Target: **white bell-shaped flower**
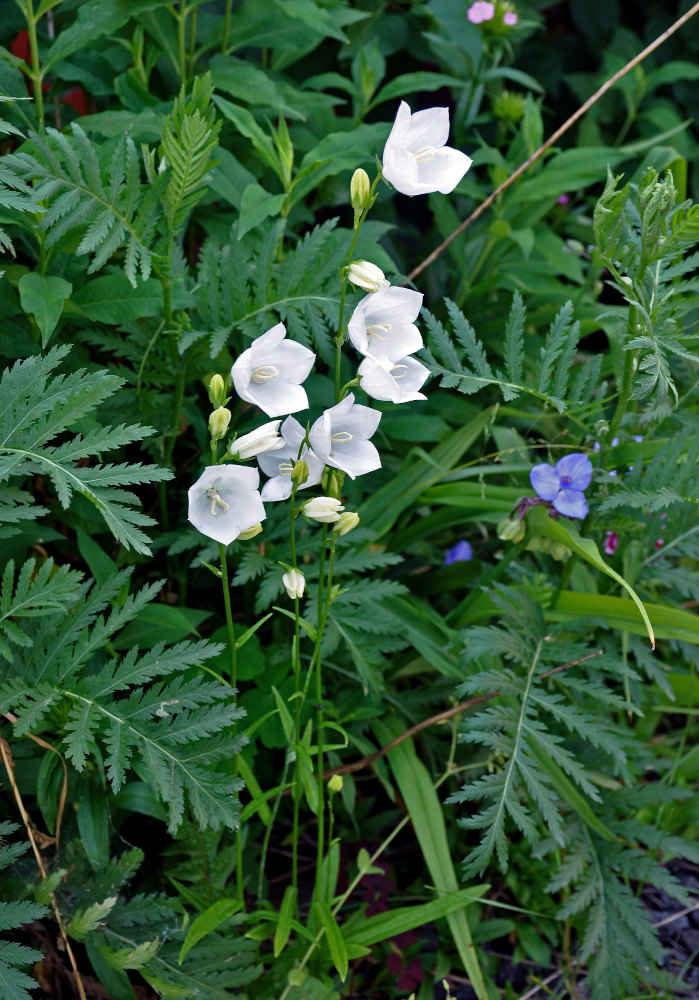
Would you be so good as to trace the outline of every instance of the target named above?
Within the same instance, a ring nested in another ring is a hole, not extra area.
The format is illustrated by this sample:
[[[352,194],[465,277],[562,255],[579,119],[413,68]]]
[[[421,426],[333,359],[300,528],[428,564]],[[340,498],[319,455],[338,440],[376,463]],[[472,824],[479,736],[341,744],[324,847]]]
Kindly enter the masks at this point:
[[[429,375],[429,370],[414,358],[407,356],[394,362],[390,361],[377,362],[371,358],[366,358],[360,365],[358,370],[361,388],[374,399],[390,401],[397,404],[427,398],[424,394],[418,391]]]
[[[225,545],[230,544],[243,532],[265,519],[266,515],[258,488],[259,484],[259,473],[257,469],[243,466],[219,465],[207,467],[200,478],[188,491],[189,504],[188,519],[201,533]]]
[[[292,474],[306,431],[294,417],[288,416],[280,428],[283,441],[283,446],[272,454],[260,455],[257,461],[265,475],[271,477],[264,485],[261,495],[264,502],[288,499],[292,491]],[[324,464],[305,444],[299,458],[307,463],[308,477],[298,489],[303,489],[317,485],[320,481],[323,473]]]
[[[384,149],[382,174],[399,192],[412,196],[439,191],[447,195],[452,191],[470,167],[472,160],[466,154],[445,145],[449,131],[449,112],[447,108],[431,108],[412,114],[408,104],[402,100]]]
[[[363,289],[368,292],[375,292],[383,287],[388,287],[390,283],[385,277],[384,272],[376,265],[368,261],[362,260],[352,262],[347,273],[348,280],[355,286]]]
[[[376,447],[368,440],[378,427],[381,415],[378,411],[354,402],[354,395],[350,393],[339,403],[326,411],[313,425],[308,435],[313,451],[325,464],[344,471],[352,478],[375,470],[381,467],[381,460]]]
[[[286,329],[283,323],[279,323],[258,338],[236,360],[231,370],[231,374],[237,394],[243,399],[257,405],[269,416],[288,414],[308,407],[307,395],[301,384],[309,375],[315,360],[315,354],[303,345],[286,339]]]
[[[320,496],[312,499],[306,502],[302,509],[305,516],[323,523],[331,523],[339,521],[344,508],[340,500],[334,497],[324,496]]]
[[[301,572],[291,567],[282,577],[282,582],[290,599],[302,598],[305,588],[305,577]]]
[[[348,337],[359,353],[376,361],[396,361],[422,348],[423,342],[419,331],[414,324],[421,307],[423,295],[416,291],[401,287],[392,286],[383,288],[364,297],[356,307],[348,324]]]

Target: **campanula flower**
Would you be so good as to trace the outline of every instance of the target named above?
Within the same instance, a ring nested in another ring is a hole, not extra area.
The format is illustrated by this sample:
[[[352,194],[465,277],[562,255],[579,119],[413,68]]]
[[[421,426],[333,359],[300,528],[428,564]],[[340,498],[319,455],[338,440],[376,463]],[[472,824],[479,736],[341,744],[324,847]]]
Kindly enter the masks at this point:
[[[201,533],[225,545],[229,544],[241,534],[265,519],[266,513],[258,490],[259,476],[257,469],[241,466],[219,465],[206,468],[200,478],[188,491],[189,504],[188,519]]]
[[[302,509],[305,516],[323,523],[331,523],[339,521],[344,508],[339,499],[333,497],[321,496],[312,499],[306,502]]]
[[[286,329],[283,323],[279,323],[258,338],[237,359],[232,367],[231,372],[236,392],[241,398],[258,406],[269,416],[275,416],[289,414],[309,407],[307,394],[300,384],[307,378],[314,364],[315,354],[303,345],[286,339]]]
[[[423,298],[421,293],[405,288],[393,286],[382,288],[364,297],[356,307],[348,324],[348,337],[359,353],[380,363],[384,361],[396,361],[422,348],[423,342],[419,331],[414,324],[420,310]]]
[[[394,361],[378,362],[368,356],[360,365],[358,371],[361,388],[370,396],[376,399],[390,401],[396,404],[411,401],[426,399],[425,395],[418,391],[430,374],[427,368],[409,355]]]
[[[302,572],[295,569],[291,568],[282,577],[282,582],[290,599],[302,598],[305,588],[305,578]]]
[[[449,131],[449,113],[447,108],[431,108],[412,114],[408,103],[401,101],[393,127],[384,148],[382,174],[399,192],[411,196],[439,191],[446,195],[454,189],[471,165],[472,161],[466,154],[445,145]]]
[[[546,463],[537,464],[530,470],[530,482],[539,497],[552,503],[555,510],[569,517],[584,518],[589,510],[583,492],[590,483],[592,474],[592,463],[583,453],[574,453],[566,456],[558,461],[554,467]]]
[[[306,488],[319,484],[325,464],[314,455],[307,445],[302,446],[306,431],[294,417],[288,416],[281,427],[282,447],[272,453],[262,454],[258,456],[258,463],[265,475],[271,477],[264,485],[261,494],[263,502],[285,500],[291,495],[293,482],[292,478],[298,457],[301,449],[301,461],[305,463],[307,475],[303,482],[299,484],[299,488]]]
[[[376,447],[368,440],[378,427],[381,415],[378,411],[355,403],[354,396],[351,392],[339,403],[324,412],[311,428],[309,438],[313,452],[326,464],[345,472],[352,478],[375,470],[381,467],[381,461]]]
[[[473,552],[471,544],[465,540],[461,540],[446,551],[442,566],[447,566],[460,561],[470,561],[473,557]]]

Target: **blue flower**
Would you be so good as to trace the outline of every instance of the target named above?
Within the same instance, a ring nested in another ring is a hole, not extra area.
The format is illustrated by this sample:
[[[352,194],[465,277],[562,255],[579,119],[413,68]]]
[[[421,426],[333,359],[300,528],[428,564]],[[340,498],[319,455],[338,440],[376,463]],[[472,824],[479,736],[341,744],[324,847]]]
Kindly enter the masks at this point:
[[[460,561],[470,561],[473,557],[473,552],[472,547],[468,541],[464,540],[460,540],[451,548],[447,550],[442,566],[447,566]]]
[[[583,492],[590,483],[592,474],[592,464],[583,453],[575,453],[566,456],[557,462],[555,467],[545,463],[538,464],[531,469],[530,480],[532,486],[540,498],[551,502],[555,510],[569,517],[584,518],[589,511]]]

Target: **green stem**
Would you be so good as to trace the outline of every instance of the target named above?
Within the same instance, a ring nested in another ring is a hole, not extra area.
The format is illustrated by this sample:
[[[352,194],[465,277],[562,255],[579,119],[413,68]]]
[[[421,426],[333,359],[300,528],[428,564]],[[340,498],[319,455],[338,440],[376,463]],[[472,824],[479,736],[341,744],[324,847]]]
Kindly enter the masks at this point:
[[[221,573],[226,621],[231,658],[230,663],[231,675],[230,673],[231,687],[237,688],[237,670],[235,630],[232,615],[230,595],[230,587],[228,573],[226,554],[226,547],[222,543],[218,543],[221,566]]]
[[[232,0],[226,0],[225,5],[221,50],[222,54],[226,54],[228,36],[230,27],[232,3]]]
[[[638,361],[638,350],[627,350],[625,354],[624,367],[621,386],[615,410],[607,437],[609,444],[614,439],[620,427],[628,406],[631,395],[634,374],[636,370]],[[627,331],[630,338],[636,335],[636,309],[630,305]]]
[[[339,314],[336,339],[335,388],[335,403],[340,402],[340,385],[341,377],[340,373],[342,345],[344,341],[344,310],[348,282],[346,270],[351,263],[360,231],[371,207],[375,190],[382,176],[380,171],[372,183],[367,200],[368,204],[356,221],[352,240],[348,253],[342,279]]]
[[[299,597],[294,597],[294,609],[295,617],[292,661],[294,676],[294,709],[295,741],[297,745],[301,743],[301,715],[302,699],[300,691],[300,610]],[[294,888],[298,889],[298,854],[300,807],[301,800],[296,783],[300,781],[300,775],[298,771],[299,759],[297,754],[295,759],[293,797],[292,870],[292,884]],[[297,561],[295,527],[295,497],[297,486],[293,485],[290,503],[290,536],[292,569],[297,570]]]
[[[321,643],[330,607],[334,564],[336,536],[333,532],[330,549],[330,554],[324,604],[319,622],[314,653],[315,665],[315,683],[317,743],[317,777],[318,799],[318,830],[316,860],[316,874],[320,873],[324,850],[325,829],[324,802],[325,796],[324,773],[324,715],[322,701],[323,694],[322,685],[322,666]]]
[[[187,68],[186,61],[187,57],[186,42],[186,29],[187,13],[188,13],[186,0],[180,0],[180,10],[177,16],[178,26],[178,66],[180,78],[180,82],[183,87],[186,83],[187,77]]]
[[[25,0],[26,4],[25,15],[27,23],[31,57],[31,73],[39,134],[44,135],[44,109],[43,105],[42,76],[40,65],[36,27],[38,20],[34,13],[33,0]]]
[[[188,57],[187,55],[189,76],[194,76],[196,44],[197,11],[195,8],[192,12],[189,35],[190,35]]]
[[[262,900],[264,885],[264,874],[270,839],[282,799],[284,786],[287,778],[289,763],[289,755],[286,756],[278,794],[276,795],[269,824],[266,828],[263,840],[258,875],[257,896],[258,900]]]

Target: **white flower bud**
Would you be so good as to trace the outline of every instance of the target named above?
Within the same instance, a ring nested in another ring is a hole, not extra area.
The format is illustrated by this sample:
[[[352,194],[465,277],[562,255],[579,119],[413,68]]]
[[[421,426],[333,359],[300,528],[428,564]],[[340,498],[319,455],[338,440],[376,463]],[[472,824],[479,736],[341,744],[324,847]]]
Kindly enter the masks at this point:
[[[316,520],[320,522],[330,523],[338,521],[344,508],[337,498],[324,496],[312,499],[305,504],[302,509],[305,516]]]
[[[282,576],[282,582],[290,599],[302,598],[305,588],[305,577],[301,572],[295,569],[291,569]]]
[[[284,446],[284,442],[278,432],[281,420],[275,420],[267,423],[253,431],[235,440],[229,447],[229,453],[231,457],[243,460],[268,452],[277,450]]]
[[[231,419],[231,411],[223,406],[220,406],[210,414],[208,425],[212,441],[217,441],[222,439],[225,435],[228,429]]]
[[[263,531],[262,524],[258,522],[258,523],[253,525],[249,528],[241,532],[238,536],[238,540],[247,540],[251,539],[255,537]]]
[[[334,525],[333,530],[337,535],[341,536],[346,534],[355,528],[360,523],[360,518],[358,514],[354,512],[347,512],[342,513]]]
[[[386,279],[382,270],[377,266],[367,261],[355,261],[351,263],[348,272],[348,279],[352,284],[369,292],[376,292],[379,288],[389,286],[389,282]]]

